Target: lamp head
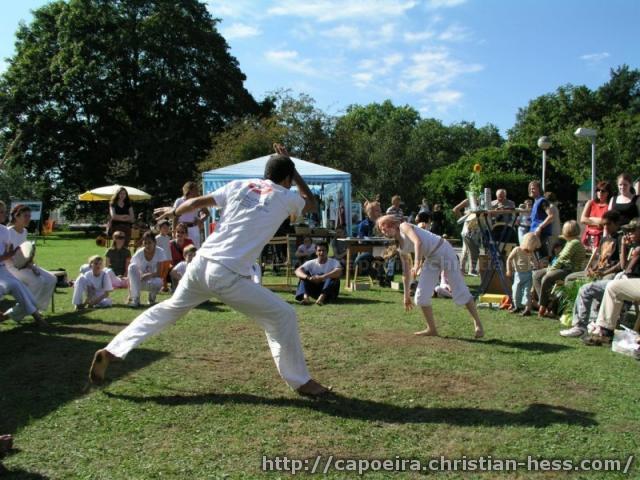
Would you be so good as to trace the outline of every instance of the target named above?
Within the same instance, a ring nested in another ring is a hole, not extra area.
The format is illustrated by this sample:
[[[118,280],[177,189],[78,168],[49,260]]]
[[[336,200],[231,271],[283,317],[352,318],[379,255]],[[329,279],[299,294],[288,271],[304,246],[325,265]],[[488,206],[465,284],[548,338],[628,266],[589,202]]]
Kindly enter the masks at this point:
[[[597,134],[597,130],[590,128],[580,127],[575,131],[574,135],[578,137],[580,137],[595,138]]]

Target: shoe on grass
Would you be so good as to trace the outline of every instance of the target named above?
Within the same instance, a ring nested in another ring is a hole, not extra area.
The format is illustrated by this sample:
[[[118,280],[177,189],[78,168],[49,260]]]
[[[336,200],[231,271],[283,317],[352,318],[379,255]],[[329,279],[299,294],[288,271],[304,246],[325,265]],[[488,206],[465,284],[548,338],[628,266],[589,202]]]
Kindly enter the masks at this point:
[[[316,381],[311,379],[303,385],[297,388],[296,391],[299,395],[316,398],[324,396],[330,393],[333,387],[325,387]]]
[[[572,328],[566,329],[560,331],[560,335],[564,337],[581,337],[585,335],[587,330],[583,328],[578,326],[573,326]]]
[[[137,308],[140,307],[140,302],[138,298],[134,298],[136,299],[132,299],[127,303],[127,307],[133,308]]]

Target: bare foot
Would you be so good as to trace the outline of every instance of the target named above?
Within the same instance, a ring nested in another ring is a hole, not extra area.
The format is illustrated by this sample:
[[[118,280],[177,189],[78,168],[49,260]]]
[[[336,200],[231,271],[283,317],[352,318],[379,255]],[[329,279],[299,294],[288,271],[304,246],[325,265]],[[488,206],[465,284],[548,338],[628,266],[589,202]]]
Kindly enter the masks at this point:
[[[311,379],[303,385],[297,388],[296,392],[301,395],[311,397],[319,397],[327,394],[332,391],[332,387],[325,387],[316,381]]]
[[[104,380],[107,369],[111,361],[114,361],[118,359],[117,357],[109,352],[105,349],[99,349],[94,355],[92,364],[90,368],[89,377],[89,381],[94,384],[101,384]]]
[[[527,309],[524,310],[520,315],[524,317],[531,316],[531,310],[527,308]]]
[[[321,294],[318,298],[315,303],[319,306],[323,306],[325,303],[325,298],[326,298],[324,294]]]
[[[414,335],[419,336],[438,336],[438,334],[436,330],[425,329],[417,332],[414,332]]]
[[[478,339],[484,337],[484,331],[482,327],[476,327],[475,329],[474,338]]]

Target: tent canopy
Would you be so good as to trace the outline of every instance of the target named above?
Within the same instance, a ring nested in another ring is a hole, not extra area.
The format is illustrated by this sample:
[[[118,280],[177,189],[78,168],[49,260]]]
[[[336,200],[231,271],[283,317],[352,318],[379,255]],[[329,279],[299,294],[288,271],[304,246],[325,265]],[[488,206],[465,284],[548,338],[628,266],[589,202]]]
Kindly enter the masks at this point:
[[[347,232],[351,232],[351,174],[293,157],[289,157],[293,160],[298,172],[308,185],[315,191],[319,188],[324,191],[325,185],[340,185],[344,202]],[[208,194],[223,186],[229,182],[235,180],[263,178],[265,166],[271,155],[268,155],[202,173],[204,194]]]

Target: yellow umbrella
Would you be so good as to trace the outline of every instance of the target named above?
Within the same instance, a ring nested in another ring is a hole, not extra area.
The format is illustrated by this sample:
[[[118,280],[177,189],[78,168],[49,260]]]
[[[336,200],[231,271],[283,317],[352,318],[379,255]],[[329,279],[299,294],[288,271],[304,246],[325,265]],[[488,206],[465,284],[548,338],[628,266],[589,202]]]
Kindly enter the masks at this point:
[[[123,186],[117,185],[109,186],[101,187],[91,190],[79,195],[79,200],[84,201],[109,201],[117,191]],[[123,187],[127,190],[130,200],[134,201],[147,200],[151,199],[151,195],[141,190],[127,186]]]

